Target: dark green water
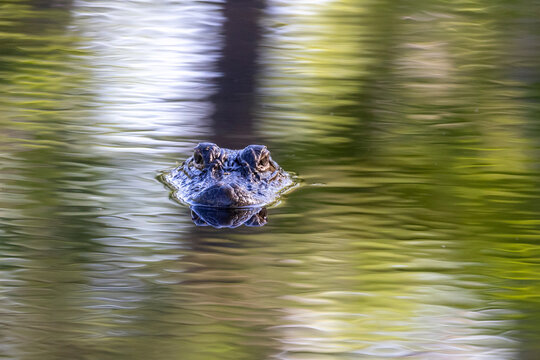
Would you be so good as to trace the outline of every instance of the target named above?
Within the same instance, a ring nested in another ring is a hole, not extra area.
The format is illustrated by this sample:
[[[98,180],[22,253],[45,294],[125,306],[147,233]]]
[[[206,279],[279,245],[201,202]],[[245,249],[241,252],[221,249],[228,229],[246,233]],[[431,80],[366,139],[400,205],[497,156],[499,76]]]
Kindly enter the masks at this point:
[[[301,360],[360,359],[540,359],[540,71],[540,4],[536,1],[269,1],[254,7],[217,1],[3,0],[0,9],[0,359],[282,359]],[[193,225],[189,210],[169,199],[167,189],[154,177],[189,156],[198,141],[212,141],[231,148],[259,142],[268,146],[275,160],[304,179],[301,186],[268,211],[268,224],[258,228],[215,229]]]

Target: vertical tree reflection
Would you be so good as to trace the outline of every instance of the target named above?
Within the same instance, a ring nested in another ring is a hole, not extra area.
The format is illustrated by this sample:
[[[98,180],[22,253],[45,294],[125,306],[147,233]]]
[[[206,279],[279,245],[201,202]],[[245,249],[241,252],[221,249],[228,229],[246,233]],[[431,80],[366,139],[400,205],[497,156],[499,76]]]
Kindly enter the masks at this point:
[[[263,5],[263,1],[255,0],[237,0],[225,2],[223,11],[226,18],[223,31],[224,45],[222,56],[218,63],[218,70],[221,74],[218,83],[218,91],[212,98],[215,105],[215,112],[212,117],[215,134],[213,141],[223,146],[230,147],[240,147],[254,140],[252,114],[254,103],[255,76],[257,71],[257,48],[260,38],[260,28],[258,23]]]

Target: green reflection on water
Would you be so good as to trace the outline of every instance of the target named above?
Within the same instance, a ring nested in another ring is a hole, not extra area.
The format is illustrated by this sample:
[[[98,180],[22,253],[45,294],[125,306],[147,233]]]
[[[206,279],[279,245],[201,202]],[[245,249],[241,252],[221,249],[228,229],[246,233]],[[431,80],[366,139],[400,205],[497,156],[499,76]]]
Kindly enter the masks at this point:
[[[133,83],[128,70],[142,66],[106,50],[113,45],[92,46],[92,21],[74,16],[79,12],[125,17],[121,26],[135,26],[152,6],[143,2],[123,13],[122,6],[94,8],[79,2],[62,7],[38,7],[35,2],[11,1],[2,5],[0,20],[1,55],[0,146],[2,169],[0,176],[0,251],[3,306],[2,356],[13,358],[113,358],[256,359],[265,358],[310,359],[406,357],[410,359],[456,358],[533,359],[539,349],[536,340],[540,334],[538,259],[539,255],[538,87],[539,23],[533,16],[539,5],[522,2],[461,1],[456,3],[415,1],[407,3],[358,1],[307,3],[271,2],[264,15],[264,41],[260,48],[258,128],[279,164],[303,177],[305,184],[269,213],[269,223],[261,228],[218,230],[191,226],[188,211],[167,200],[167,191],[153,180],[154,174],[186,156],[191,144],[204,139],[189,132],[199,125],[151,122],[164,105],[145,93],[131,102],[102,93],[110,80],[117,92]],[[93,61],[106,57],[120,62],[121,76],[95,78]],[[120,123],[99,117],[107,107],[149,120]],[[168,111],[182,113],[191,109],[179,107]],[[199,86],[180,77],[181,85]],[[183,143],[181,155],[172,143]],[[180,103],[192,94],[179,93]]]

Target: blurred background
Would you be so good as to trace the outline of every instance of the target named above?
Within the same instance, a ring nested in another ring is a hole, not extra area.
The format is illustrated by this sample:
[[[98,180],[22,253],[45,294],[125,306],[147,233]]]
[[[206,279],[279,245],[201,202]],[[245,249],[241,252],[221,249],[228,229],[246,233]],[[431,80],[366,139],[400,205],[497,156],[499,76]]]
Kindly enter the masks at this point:
[[[12,359],[275,359],[308,360],[353,359],[540,359],[540,317],[540,2],[487,0],[384,1],[364,0],[206,0],[1,0],[0,15],[0,357]],[[193,225],[189,209],[174,202],[156,176],[189,156],[199,141],[213,141],[223,147],[240,148],[253,143],[265,144],[281,167],[299,175],[303,184],[268,212],[268,224],[259,228],[215,229]]]

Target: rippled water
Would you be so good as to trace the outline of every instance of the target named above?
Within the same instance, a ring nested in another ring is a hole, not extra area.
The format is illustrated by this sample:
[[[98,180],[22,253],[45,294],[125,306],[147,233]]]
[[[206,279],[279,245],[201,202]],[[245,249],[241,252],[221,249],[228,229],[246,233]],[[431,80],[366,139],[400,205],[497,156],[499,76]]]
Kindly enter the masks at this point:
[[[6,0],[0,4],[0,311],[0,357],[18,359],[406,359],[538,359],[540,331],[540,219],[540,102],[540,27],[538,2],[468,1],[403,2],[347,1],[135,1]],[[156,176],[186,158],[199,141],[213,141],[225,147],[242,147],[253,142],[267,145],[278,164],[300,176],[303,184],[269,211],[266,226],[223,229],[195,226],[189,209],[174,202]]]

